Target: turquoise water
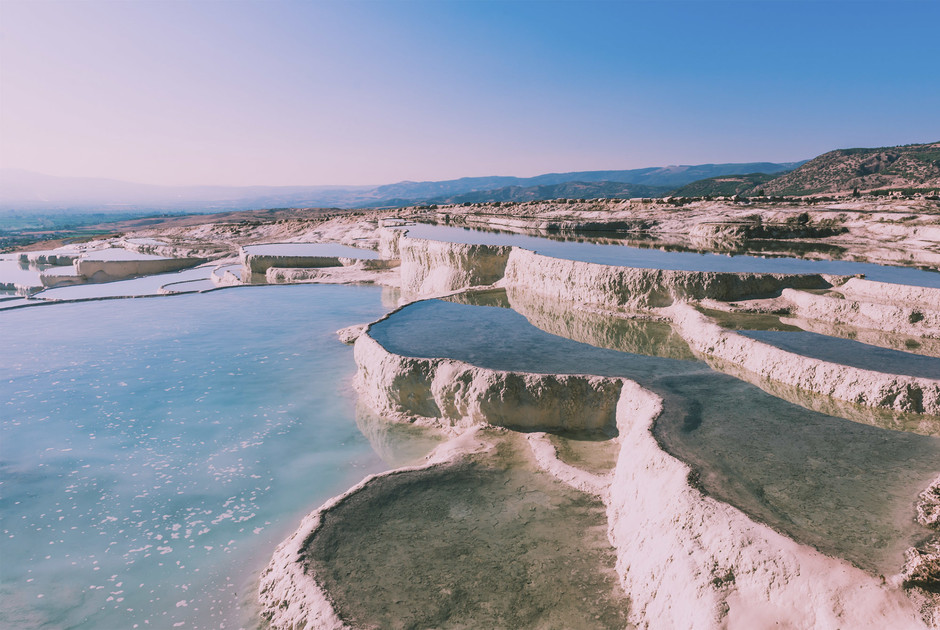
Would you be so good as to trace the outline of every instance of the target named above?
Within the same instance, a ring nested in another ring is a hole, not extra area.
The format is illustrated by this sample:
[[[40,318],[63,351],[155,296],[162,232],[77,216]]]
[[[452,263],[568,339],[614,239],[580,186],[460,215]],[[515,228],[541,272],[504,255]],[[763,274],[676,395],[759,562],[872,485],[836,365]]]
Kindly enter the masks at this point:
[[[821,273],[841,275],[864,274],[867,279],[883,282],[940,288],[940,273],[913,268],[844,261],[822,261],[783,257],[767,257],[685,252],[576,241],[559,241],[511,233],[486,231],[440,225],[419,224],[407,227],[408,236],[461,243],[515,246],[532,250],[547,256],[610,265],[671,270],[778,273]]]
[[[380,288],[310,285],[238,288],[198,295],[53,305],[1,313],[0,398],[3,407],[0,446],[0,626],[11,628],[230,628],[254,626],[255,580],[273,551],[311,508],[385,466],[356,425],[356,401],[349,382],[355,370],[351,348],[337,341],[334,330],[356,322],[371,321],[383,313]]]
[[[502,301],[490,299],[491,307],[432,300],[411,304],[371,327],[370,335],[390,351],[407,356],[453,358],[489,369],[626,376],[663,397],[663,412],[653,431],[660,443],[671,454],[691,465],[705,491],[801,542],[850,561],[875,574],[891,575],[899,571],[906,548],[920,542],[929,532],[914,523],[914,500],[940,472],[940,439],[874,427],[819,413],[783,400],[732,376],[712,371],[702,362],[621,352],[553,335],[540,328],[551,324],[552,313],[543,310],[538,328]],[[558,321],[572,317],[559,308]],[[611,341],[610,335],[596,334],[596,338]],[[651,328],[650,337],[661,335],[656,328]]]

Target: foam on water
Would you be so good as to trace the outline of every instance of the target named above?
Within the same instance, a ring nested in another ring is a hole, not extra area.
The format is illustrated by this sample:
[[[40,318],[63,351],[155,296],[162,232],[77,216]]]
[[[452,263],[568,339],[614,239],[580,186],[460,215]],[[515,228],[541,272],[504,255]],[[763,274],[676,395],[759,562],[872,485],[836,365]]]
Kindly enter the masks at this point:
[[[373,320],[383,312],[378,288],[340,286],[250,287],[163,299],[62,304],[3,312],[4,345],[0,351],[0,397],[3,423],[0,438],[0,557],[0,617],[9,628],[239,627],[252,618],[256,577],[276,545],[295,527],[302,514],[370,473],[386,468],[356,427],[355,400],[348,384],[354,370],[351,349],[338,342],[333,331],[352,322]]]

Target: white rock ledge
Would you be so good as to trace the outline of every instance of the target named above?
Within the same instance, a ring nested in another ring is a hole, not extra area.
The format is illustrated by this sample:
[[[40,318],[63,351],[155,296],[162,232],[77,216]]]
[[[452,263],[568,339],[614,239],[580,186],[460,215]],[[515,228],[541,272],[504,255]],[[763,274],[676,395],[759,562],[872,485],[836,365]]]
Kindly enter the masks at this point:
[[[917,377],[887,374],[829,362],[796,354],[722,328],[687,303],[677,303],[669,309],[677,330],[695,351],[733,364],[761,377],[812,392],[864,406],[892,409],[900,412],[940,416],[940,380]]]
[[[709,298],[727,301],[778,294],[785,288],[817,289],[832,286],[825,276],[814,274],[779,274],[661,270],[613,266],[554,258],[542,255],[520,248],[513,248],[508,260],[502,284],[507,287],[516,287],[537,293],[554,300],[616,308],[652,308],[670,306],[674,301]]]
[[[651,434],[651,427],[661,411],[661,399],[637,384],[625,380],[617,410],[617,419],[622,447],[611,486],[608,510],[610,538],[618,553],[617,569],[631,602],[630,620],[640,628],[661,629],[763,628],[776,627],[825,630],[845,629],[926,628],[918,610],[903,592],[898,578],[884,582],[843,561],[824,555],[748,518],[742,511],[701,494],[688,483],[690,467],[662,451]]]
[[[447,425],[462,423],[485,424],[520,429],[559,430],[597,430],[612,427],[621,380],[596,376],[535,374],[492,370],[473,366],[456,360],[437,358],[412,358],[391,353],[369,336],[367,332],[357,338],[354,349],[357,366],[357,384],[362,400],[381,415],[401,419],[424,418]]]
[[[200,258],[163,258],[111,260],[79,258],[74,263],[77,274],[92,282],[105,282],[125,279],[135,277],[177,271],[195,266],[206,261]]]
[[[493,284],[503,277],[512,247],[452,243],[400,236],[397,243],[401,261],[401,290],[408,295],[423,296],[448,292],[467,287]]]
[[[832,295],[821,295],[785,288],[781,296],[792,305],[792,312],[803,318],[853,326],[898,334],[910,335],[927,338],[940,338],[940,290],[875,282],[853,278],[837,289],[843,297]]]

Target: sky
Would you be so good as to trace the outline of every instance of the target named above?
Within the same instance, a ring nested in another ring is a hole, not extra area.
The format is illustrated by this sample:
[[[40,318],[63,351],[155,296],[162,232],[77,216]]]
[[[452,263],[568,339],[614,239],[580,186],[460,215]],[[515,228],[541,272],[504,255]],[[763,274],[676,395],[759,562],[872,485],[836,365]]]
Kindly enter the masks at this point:
[[[671,1],[335,1],[36,1],[0,0],[0,166],[61,176],[102,177],[160,185],[366,185],[492,175],[530,176],[550,172],[639,168],[675,164],[802,160],[836,148],[884,146],[940,140],[940,2],[827,0]]]

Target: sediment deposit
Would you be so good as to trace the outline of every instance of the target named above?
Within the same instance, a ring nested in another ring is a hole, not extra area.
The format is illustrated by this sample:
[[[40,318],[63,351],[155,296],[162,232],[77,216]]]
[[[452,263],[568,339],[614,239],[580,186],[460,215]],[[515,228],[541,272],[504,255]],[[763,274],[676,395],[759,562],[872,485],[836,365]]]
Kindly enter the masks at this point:
[[[800,317],[905,335],[935,339],[940,338],[940,290],[936,289],[896,285],[853,278],[827,295],[822,295],[789,289],[783,291],[782,297],[792,304],[793,310]]]

